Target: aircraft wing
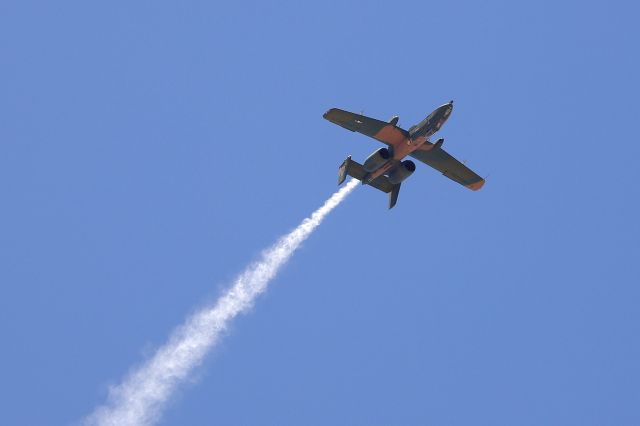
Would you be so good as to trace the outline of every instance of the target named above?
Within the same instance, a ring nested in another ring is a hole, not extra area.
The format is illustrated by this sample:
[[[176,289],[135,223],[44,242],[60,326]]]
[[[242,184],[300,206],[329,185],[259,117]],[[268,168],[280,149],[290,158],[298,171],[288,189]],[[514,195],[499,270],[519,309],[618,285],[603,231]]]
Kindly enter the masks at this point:
[[[485,180],[452,156],[440,147],[429,143],[409,155],[414,158],[421,161],[439,171],[444,175],[454,181],[474,191],[478,190],[484,185]]]
[[[358,132],[378,140],[390,146],[395,146],[403,143],[409,136],[408,132],[392,124],[362,115],[353,113],[339,109],[333,107],[322,116],[329,121],[351,131]]]

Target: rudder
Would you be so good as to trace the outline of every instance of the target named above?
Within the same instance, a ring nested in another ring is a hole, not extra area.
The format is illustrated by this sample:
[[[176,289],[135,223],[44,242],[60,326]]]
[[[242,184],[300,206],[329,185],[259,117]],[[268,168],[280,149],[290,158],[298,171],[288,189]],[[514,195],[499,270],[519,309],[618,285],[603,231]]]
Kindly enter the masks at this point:
[[[401,183],[399,183],[394,185],[390,193],[389,194],[389,209],[393,208],[396,205],[399,194]]]

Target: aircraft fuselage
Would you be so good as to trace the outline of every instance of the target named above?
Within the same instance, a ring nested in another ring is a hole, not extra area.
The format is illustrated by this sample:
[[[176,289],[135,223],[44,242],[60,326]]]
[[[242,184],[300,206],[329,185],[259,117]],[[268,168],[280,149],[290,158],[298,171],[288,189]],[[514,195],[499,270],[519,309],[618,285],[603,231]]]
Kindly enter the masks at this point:
[[[428,116],[418,124],[411,127],[408,131],[408,136],[402,143],[395,146],[392,150],[392,157],[374,172],[369,173],[362,183],[365,184],[370,182],[381,175],[386,175],[394,171],[395,168],[399,167],[403,159],[412,152],[416,150],[427,142],[429,137],[436,133],[448,119],[453,109],[453,101],[452,101],[437,108]]]

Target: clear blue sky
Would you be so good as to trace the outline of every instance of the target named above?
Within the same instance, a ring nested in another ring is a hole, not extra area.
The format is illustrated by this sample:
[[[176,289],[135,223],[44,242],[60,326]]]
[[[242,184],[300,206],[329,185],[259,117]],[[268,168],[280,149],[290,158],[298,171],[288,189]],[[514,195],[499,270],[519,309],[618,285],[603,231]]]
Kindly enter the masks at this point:
[[[441,131],[447,150],[489,178],[483,190],[473,194],[423,165],[404,185],[397,208],[388,212],[386,196],[370,188],[358,188],[314,234],[248,315],[235,322],[228,336],[166,412],[162,425],[391,424],[432,425],[640,425],[640,194],[638,8],[630,2],[370,2],[48,1],[5,0],[0,7],[0,212],[0,423],[15,425],[64,424],[77,421],[105,401],[107,387],[148,356],[191,311],[213,299],[264,248],[314,210],[336,189],[337,167],[349,153],[361,160],[379,146],[377,142],[327,123],[321,115],[334,106],[385,119],[397,114],[406,129],[445,101],[455,99],[454,113]]]

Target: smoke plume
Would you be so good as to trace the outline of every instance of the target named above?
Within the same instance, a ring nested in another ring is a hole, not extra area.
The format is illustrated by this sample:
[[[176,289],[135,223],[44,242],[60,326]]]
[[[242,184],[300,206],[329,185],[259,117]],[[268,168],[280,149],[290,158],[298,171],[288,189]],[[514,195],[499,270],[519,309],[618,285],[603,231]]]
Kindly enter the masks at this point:
[[[110,389],[107,403],[97,408],[85,420],[86,425],[150,425],[159,419],[165,406],[180,384],[187,379],[196,367],[201,364],[207,353],[214,347],[233,318],[251,308],[257,296],[266,290],[268,284],[304,241],[324,219],[358,184],[358,180],[351,180],[341,189],[332,195],[323,205],[291,232],[283,237],[263,253],[260,259],[246,268],[238,277],[232,286],[211,306],[205,308],[194,314],[173,332],[167,343],[160,347],[150,359],[134,370],[118,385]]]

